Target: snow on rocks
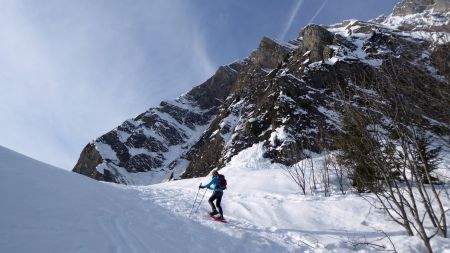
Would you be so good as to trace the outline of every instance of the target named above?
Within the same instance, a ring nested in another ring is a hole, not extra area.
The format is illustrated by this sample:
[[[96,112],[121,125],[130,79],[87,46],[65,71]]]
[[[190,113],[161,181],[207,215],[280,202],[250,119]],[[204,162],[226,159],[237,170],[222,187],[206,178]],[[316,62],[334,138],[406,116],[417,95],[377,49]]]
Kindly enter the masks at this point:
[[[95,148],[103,159],[96,169],[99,173],[104,174],[106,170],[120,180],[121,183],[142,185],[167,181],[172,177],[178,178],[184,171],[185,167],[181,167],[182,164],[186,165],[183,155],[191,147],[195,144],[209,125],[211,120],[206,120],[203,115],[208,113],[208,110],[203,110],[188,100],[185,95],[174,100],[162,102],[159,108],[152,108],[139,117],[127,120],[120,126],[109,133],[109,139],[101,138],[94,141]],[[145,120],[158,121],[151,125],[146,124]],[[118,153],[119,148],[123,155],[129,159],[122,159]],[[130,161],[135,161],[134,165],[129,165]],[[116,152],[111,146],[115,144]],[[137,168],[143,171],[136,171]]]
[[[328,30],[346,40],[346,45],[330,45],[329,48],[333,50],[334,56],[330,58],[325,60],[325,64],[334,65],[337,61],[354,60],[358,60],[374,67],[378,67],[382,65],[383,60],[374,57],[375,53],[368,54],[367,49],[368,40],[369,40],[373,34],[362,29],[363,24],[368,29],[373,29],[369,27],[375,26],[375,24],[354,20],[349,20],[342,23],[334,25],[329,27]],[[381,51],[376,54],[379,54],[383,51]]]
[[[450,42],[450,35],[449,30],[442,29],[442,28],[450,25],[450,11],[438,12],[433,9],[429,9],[422,12],[409,14],[402,16],[391,14],[384,19],[381,23],[384,26],[390,29],[397,30],[399,34],[417,39],[428,40],[438,44],[446,43]]]

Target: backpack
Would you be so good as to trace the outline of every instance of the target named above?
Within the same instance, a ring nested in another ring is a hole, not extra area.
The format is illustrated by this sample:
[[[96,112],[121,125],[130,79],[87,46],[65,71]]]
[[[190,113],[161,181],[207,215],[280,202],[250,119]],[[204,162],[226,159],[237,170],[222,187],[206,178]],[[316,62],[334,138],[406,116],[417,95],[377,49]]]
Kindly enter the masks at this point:
[[[222,189],[223,190],[227,189],[227,182],[224,175],[220,174],[218,175],[218,179],[219,183],[218,184],[218,188]]]

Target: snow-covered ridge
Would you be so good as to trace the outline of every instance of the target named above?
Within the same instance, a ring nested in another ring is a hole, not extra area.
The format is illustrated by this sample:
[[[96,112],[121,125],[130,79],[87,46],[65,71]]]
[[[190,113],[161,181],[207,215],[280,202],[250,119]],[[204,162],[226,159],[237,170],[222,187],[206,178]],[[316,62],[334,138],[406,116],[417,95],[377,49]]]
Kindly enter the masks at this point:
[[[407,15],[402,17],[391,14],[385,20],[381,22],[382,25],[388,28],[400,31],[399,34],[412,37],[413,38],[430,41],[434,43],[441,44],[450,42],[450,12],[436,12],[433,9],[429,10],[425,10],[424,12]]]
[[[104,160],[96,169],[103,174],[105,169],[115,170],[124,184],[150,184],[165,181],[171,178],[178,178],[184,170],[187,162],[182,158],[185,154],[198,140],[212,121],[202,115],[207,115],[208,111],[200,108],[184,97],[181,97],[176,100],[163,102],[159,107],[150,109],[145,113],[137,118],[128,120],[120,126],[112,131],[116,134],[120,142],[124,144],[130,156],[129,160],[139,157],[151,162],[146,164],[137,162],[136,166],[141,166],[134,171],[128,171],[125,164],[121,166],[122,161],[117,157],[117,153],[112,149],[110,144],[101,138],[94,142],[95,147],[98,151]],[[144,138],[152,141],[147,144],[134,143],[128,140],[139,134]],[[153,124],[146,124],[147,119],[151,119]]]
[[[436,12],[435,13],[433,9],[427,10],[421,13],[410,14],[405,16],[398,16],[391,14],[383,21],[380,23],[393,29],[400,29],[398,27],[410,25],[412,30],[424,30],[449,24],[449,18],[450,12],[443,13],[441,12]]]
[[[220,67],[214,75],[202,84],[194,88],[187,93],[174,100],[160,102],[158,107],[152,108],[132,119],[126,120],[118,127],[96,139],[85,147],[81,153],[80,158],[73,171],[100,180],[126,184],[151,184],[179,178],[186,168],[190,154],[194,146],[211,123],[217,113],[217,109],[223,102],[232,84],[236,78],[240,63],[236,62],[229,65]]]

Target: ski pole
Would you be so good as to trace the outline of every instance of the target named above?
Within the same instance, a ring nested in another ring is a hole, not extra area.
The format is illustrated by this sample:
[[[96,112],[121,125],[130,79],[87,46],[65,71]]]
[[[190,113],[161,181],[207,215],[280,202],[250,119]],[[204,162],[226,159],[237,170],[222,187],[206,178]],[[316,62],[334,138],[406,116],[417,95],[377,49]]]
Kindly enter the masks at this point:
[[[188,219],[190,217],[193,210],[198,196],[200,190],[201,182],[200,184],[196,195],[192,206],[190,212],[188,216]]]
[[[205,195],[206,195],[207,190],[206,188],[199,203],[195,211],[196,212],[197,212],[200,206]]]

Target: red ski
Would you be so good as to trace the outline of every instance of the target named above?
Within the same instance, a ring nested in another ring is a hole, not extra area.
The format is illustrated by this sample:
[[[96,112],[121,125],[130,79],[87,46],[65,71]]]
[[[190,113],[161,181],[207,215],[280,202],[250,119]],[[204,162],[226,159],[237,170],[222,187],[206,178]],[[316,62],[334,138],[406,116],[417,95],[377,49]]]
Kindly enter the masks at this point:
[[[213,215],[208,214],[213,220],[221,223],[229,223],[227,221],[223,219],[223,220],[218,217],[217,217]]]

